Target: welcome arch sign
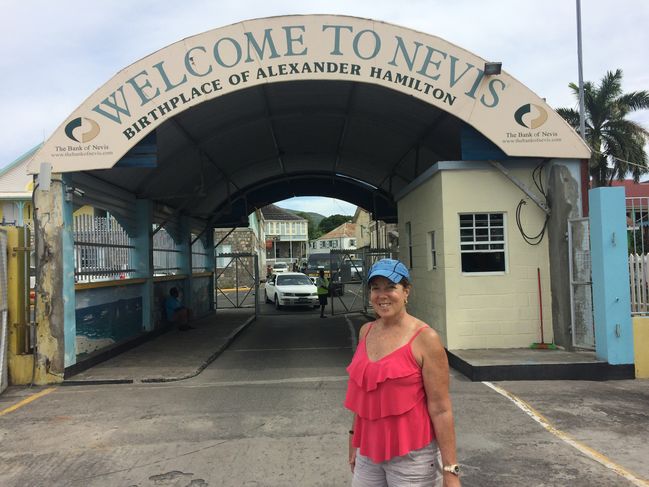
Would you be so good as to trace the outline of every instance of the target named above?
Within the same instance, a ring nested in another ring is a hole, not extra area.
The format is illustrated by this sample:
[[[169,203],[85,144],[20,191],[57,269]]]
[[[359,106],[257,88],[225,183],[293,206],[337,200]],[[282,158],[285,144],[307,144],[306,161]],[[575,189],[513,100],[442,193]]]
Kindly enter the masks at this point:
[[[241,22],[183,39],[148,56],[123,69],[85,100],[57,129],[30,161],[29,173],[37,173],[41,163],[51,163],[53,172],[64,172],[111,168],[136,144],[170,118],[201,103],[250,87],[267,83],[307,80],[341,80],[379,85],[408,95],[439,108],[472,126],[510,157],[549,157],[587,159],[590,155],[589,149],[571,127],[539,97],[506,72],[493,76],[484,74],[484,59],[438,37],[383,22],[346,16],[308,15],[275,17]]]

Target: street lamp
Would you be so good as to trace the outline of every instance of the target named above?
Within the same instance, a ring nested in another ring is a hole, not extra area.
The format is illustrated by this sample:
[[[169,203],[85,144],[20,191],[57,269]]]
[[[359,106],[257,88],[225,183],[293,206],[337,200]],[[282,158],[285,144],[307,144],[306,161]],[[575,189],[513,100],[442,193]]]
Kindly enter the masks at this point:
[[[484,69],[484,74],[487,76],[500,75],[501,73],[502,67],[502,63],[500,62],[485,62]]]

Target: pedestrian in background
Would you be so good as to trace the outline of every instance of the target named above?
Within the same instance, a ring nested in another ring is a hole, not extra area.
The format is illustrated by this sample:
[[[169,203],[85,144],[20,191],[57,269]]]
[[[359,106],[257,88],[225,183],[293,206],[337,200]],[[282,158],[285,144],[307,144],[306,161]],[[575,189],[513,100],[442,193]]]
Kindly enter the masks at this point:
[[[327,297],[329,292],[329,280],[325,276],[324,270],[320,268],[318,278],[316,278],[317,293],[320,305],[320,318],[327,318],[324,314],[325,307],[328,303]]]
[[[192,317],[192,311],[188,308],[182,305],[179,295],[179,291],[176,287],[172,287],[169,291],[169,295],[165,300],[165,308],[167,319],[170,322],[177,324],[178,330],[185,331],[195,328],[188,324]]]
[[[403,486],[460,487],[459,472],[456,456],[455,428],[449,393],[449,372],[446,354],[438,334],[427,324],[407,313],[406,306],[412,288],[407,267],[398,260],[382,259],[372,266],[368,275],[371,303],[377,318],[360,329],[358,347],[348,368],[349,378],[345,406],[354,413],[352,428],[349,432],[349,461],[353,474],[352,487],[399,487]]]

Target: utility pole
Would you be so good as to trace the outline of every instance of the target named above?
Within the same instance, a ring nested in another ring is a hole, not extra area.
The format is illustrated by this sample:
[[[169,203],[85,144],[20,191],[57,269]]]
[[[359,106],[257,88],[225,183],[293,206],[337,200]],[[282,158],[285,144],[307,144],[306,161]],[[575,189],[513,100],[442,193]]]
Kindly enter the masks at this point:
[[[578,66],[579,88],[579,102],[580,124],[580,134],[583,140],[586,140],[585,127],[584,89],[583,84],[582,49],[581,19],[581,0],[576,0],[577,26],[578,56]]]

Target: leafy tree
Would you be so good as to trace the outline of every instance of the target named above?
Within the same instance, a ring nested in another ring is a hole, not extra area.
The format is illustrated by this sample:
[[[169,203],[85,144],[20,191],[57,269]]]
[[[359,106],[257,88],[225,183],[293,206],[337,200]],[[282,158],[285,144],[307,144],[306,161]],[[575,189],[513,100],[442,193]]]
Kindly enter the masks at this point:
[[[305,212],[296,212],[296,214],[302,218],[306,219],[308,223],[308,238],[311,240],[316,239],[323,234],[319,229],[314,220],[313,216]]]
[[[608,71],[597,86],[590,82],[584,83],[584,104],[586,123],[585,138],[592,151],[590,162],[590,172],[594,187],[609,186],[614,178],[621,180],[630,172],[637,183],[640,175],[649,172],[649,162],[644,147],[649,138],[649,132],[638,123],[626,118],[631,112],[649,108],[649,90],[622,93],[622,71],[619,69],[614,72]],[[557,111],[570,125],[579,131],[579,111],[571,108],[559,108]],[[578,99],[579,87],[571,82],[569,86]]]
[[[352,218],[348,215],[335,214],[328,217],[323,218],[319,225],[319,230],[322,232],[321,235],[329,232],[342,224],[346,222],[350,222]]]

